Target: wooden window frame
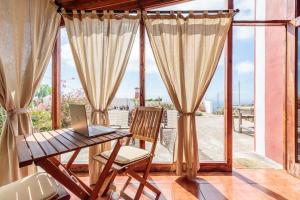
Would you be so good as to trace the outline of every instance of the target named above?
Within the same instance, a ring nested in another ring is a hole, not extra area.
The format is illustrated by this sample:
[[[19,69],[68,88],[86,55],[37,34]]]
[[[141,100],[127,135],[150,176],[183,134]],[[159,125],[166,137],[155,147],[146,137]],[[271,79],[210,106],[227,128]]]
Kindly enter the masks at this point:
[[[60,27],[57,33],[56,40],[52,55],[52,109],[51,107],[52,115],[52,129],[58,129],[60,128],[61,120],[61,116],[60,112],[61,106],[61,34]]]
[[[203,161],[199,163],[200,167],[200,171],[232,171],[232,36],[233,38],[232,29],[232,24],[228,33],[227,39],[226,52],[225,77],[225,111],[224,115],[225,131],[224,129],[225,135],[224,145],[225,149],[224,153],[225,161]],[[141,20],[140,29],[140,106],[145,106],[145,89],[141,86],[145,86],[145,32],[144,34],[145,29],[144,25],[143,20]],[[152,163],[151,171],[170,171],[172,167],[172,164]],[[233,0],[228,0],[228,9],[232,9],[234,8],[233,4]],[[144,148],[144,144],[141,144],[141,147]]]
[[[299,10],[300,4],[296,2],[296,7],[295,16],[299,16],[289,22],[287,25],[287,49],[286,84],[286,121],[285,125],[286,131],[286,166],[287,172],[293,175],[300,178],[300,162],[299,162],[297,149],[298,145],[297,122],[299,117],[297,112],[298,106],[298,90],[298,49],[298,28],[300,28],[300,21]]]
[[[225,82],[225,107],[224,111],[225,129],[224,131],[225,135],[225,161],[208,162],[206,161],[198,163],[201,164],[200,171],[232,171],[232,53],[233,49],[232,40],[233,35],[232,30],[233,26],[286,26],[289,20],[234,20],[228,33],[226,48]],[[52,76],[52,114],[53,128],[60,128],[60,106],[61,96],[60,87],[61,85],[60,80],[61,72],[60,74],[61,67],[60,30],[58,33],[56,46],[53,53]],[[140,106],[145,106],[145,28],[143,20],[141,20],[140,25],[139,40],[140,38],[140,71],[139,75],[140,91]],[[172,167],[172,164],[153,163],[150,171],[170,171]],[[76,171],[88,171],[88,164],[75,164],[72,168]],[[233,0],[227,0],[228,9],[233,9],[234,5]],[[141,143],[141,147],[144,148],[145,144]],[[63,19],[61,25],[64,25]]]
[[[297,143],[298,137],[298,132],[297,128],[299,124],[298,123],[298,118],[300,117],[298,114],[298,95],[298,87],[299,89],[298,82],[299,77],[298,74],[298,69],[299,71],[298,62],[298,50],[299,52],[298,45],[298,38],[299,26],[296,26],[295,29],[295,95],[295,106],[296,104],[295,113],[296,117],[295,124],[296,125],[295,128],[295,163],[300,163],[300,161],[298,158],[298,141]]]
[[[298,0],[294,1],[296,2],[296,17],[299,17],[300,15],[300,2]]]
[[[300,77],[298,75],[298,70],[300,70],[298,66],[299,62],[298,51],[299,53],[299,46],[298,41],[299,37],[300,21],[300,16],[294,20],[295,22],[295,77],[295,118],[295,151],[294,149],[295,157],[295,163],[296,165],[299,164],[299,170],[300,168],[300,161],[298,153],[298,126],[299,126],[298,122],[298,118],[300,117],[298,113],[298,106],[299,108],[298,101],[298,95],[299,97],[298,90],[299,86],[298,85],[298,81]],[[297,7],[299,5],[298,3]]]

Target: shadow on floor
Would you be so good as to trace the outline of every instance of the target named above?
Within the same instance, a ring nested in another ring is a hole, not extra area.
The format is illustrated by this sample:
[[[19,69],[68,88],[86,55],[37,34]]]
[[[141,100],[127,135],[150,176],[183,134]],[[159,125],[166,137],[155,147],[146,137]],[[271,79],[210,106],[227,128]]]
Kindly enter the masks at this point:
[[[242,181],[249,184],[251,186],[258,190],[259,190],[269,196],[277,200],[288,200],[288,199],[273,191],[261,185],[250,179],[235,171],[236,172],[232,172],[232,174],[235,178],[236,177]]]
[[[209,190],[209,193],[212,194],[214,199],[223,200],[228,200],[220,191],[211,184],[209,183],[204,179],[198,177],[194,179],[189,179],[185,177],[181,177],[177,179],[176,178],[176,183],[182,188],[184,189],[196,198],[199,199],[205,199],[203,192],[203,190]],[[207,182],[204,184],[199,184],[202,182]]]

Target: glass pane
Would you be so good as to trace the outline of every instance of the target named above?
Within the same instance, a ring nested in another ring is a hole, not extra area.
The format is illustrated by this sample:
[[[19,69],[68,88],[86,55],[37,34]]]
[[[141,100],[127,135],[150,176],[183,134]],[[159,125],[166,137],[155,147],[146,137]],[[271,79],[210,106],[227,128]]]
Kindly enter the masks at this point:
[[[293,4],[288,2],[289,1],[275,0],[266,0],[265,3],[265,20],[284,20],[288,19],[290,20],[294,18],[295,14],[295,9],[293,8]],[[263,6],[261,3],[265,1],[256,1],[257,2],[258,2],[256,6],[257,8],[257,10],[261,10]],[[299,2],[299,0],[296,1]]]
[[[78,75],[73,58],[73,57],[68,39],[66,29],[62,27],[61,32],[61,127],[66,128],[71,127],[71,122],[69,108],[69,103],[82,104],[86,104],[87,116],[89,120],[90,114],[91,110],[86,98],[79,79]],[[82,149],[74,163],[88,163],[88,148],[84,148],[86,149]],[[60,156],[63,163],[67,162],[70,157],[73,153],[67,153]]]
[[[297,147],[298,151],[298,163],[300,159],[300,122],[299,124],[300,120],[300,28],[298,28],[298,39],[297,43],[298,53],[297,64],[298,62],[297,71],[297,103],[298,113],[297,115],[298,119],[297,124],[298,122],[297,135],[298,136],[297,139],[298,143]]]
[[[29,107],[29,110],[31,114],[32,121],[33,127],[33,131],[36,132],[44,131],[48,131],[52,129],[52,121],[51,114],[52,100],[51,102],[52,96],[52,59],[51,56],[45,72],[45,73],[40,84],[37,89],[33,99]],[[0,136],[2,131],[2,130],[6,117],[6,113],[4,109],[0,106]]]
[[[166,112],[164,113],[162,127],[160,131],[154,159],[154,162],[165,163],[169,163],[173,161],[173,153],[177,130],[177,118],[178,114],[174,106],[171,101],[163,82],[158,71],[148,39],[146,37],[146,105],[157,106],[161,106],[165,108]],[[218,69],[209,89],[208,90],[205,98],[215,100],[215,108],[214,113],[202,114],[200,107],[196,117],[197,134],[198,134],[199,155],[201,160],[215,160],[217,161],[224,160],[224,118],[221,110],[224,103],[224,55],[222,58],[222,63]],[[212,0],[210,1],[197,0],[164,7],[155,10],[210,10],[227,9],[227,0]],[[220,126],[216,131],[213,122],[215,120],[210,118],[210,114],[215,117],[216,120],[220,121]],[[211,148],[215,148],[215,153],[211,154]],[[146,144],[146,148],[150,148],[150,145]],[[213,144],[216,140],[219,144]],[[218,92],[214,92],[217,88]],[[206,142],[208,138],[210,141]]]
[[[276,0],[270,1],[272,0],[266,1],[244,0],[234,0],[234,5],[235,9],[239,9],[241,11],[235,15],[235,20],[280,20],[291,19],[292,15],[292,13],[288,11],[290,10],[289,5],[286,1]]]
[[[265,27],[261,26],[253,27],[246,27],[242,26],[233,28],[233,166],[236,168],[279,168],[283,161],[282,156],[284,151],[282,129],[283,129],[282,118],[284,115],[282,107],[277,105],[284,105],[284,77],[279,75],[284,74],[284,68],[286,60],[285,49],[285,31],[284,26],[271,26]]]
[[[240,27],[233,27],[233,97],[233,164],[235,168],[247,167],[254,167],[258,162],[254,159],[257,157],[254,151],[254,144],[255,146],[254,137],[255,133],[254,132],[254,31],[255,27],[249,27],[244,26]]]
[[[52,96],[52,60],[50,57],[50,61],[48,65],[45,73],[40,84],[37,89],[33,99],[30,105],[30,109],[34,132],[47,131],[51,130],[52,128],[52,121],[51,114],[52,100],[51,102]]]
[[[225,161],[224,152],[224,141],[225,137],[224,124],[224,85],[225,77],[224,79],[225,71],[225,52],[224,49],[222,55],[220,58],[218,66],[216,71],[204,96],[196,114],[196,122],[198,143],[199,153],[199,157],[200,161]]]
[[[239,7],[239,5],[248,5],[254,8],[255,21],[256,20],[283,20],[290,19],[294,18],[295,13],[293,10],[291,13],[292,4],[287,2],[288,1],[276,0],[259,1],[249,0],[236,0],[234,1],[239,2],[239,4],[234,6],[236,7],[234,8],[240,8],[242,12],[242,16],[244,14],[243,11],[243,6]],[[238,17],[239,13],[237,16]]]
[[[113,128],[128,130],[131,123],[133,110],[139,103],[139,42],[138,38],[139,34],[137,34],[135,41],[125,74],[116,95],[109,108],[109,113],[110,123]],[[61,124],[62,128],[71,127],[71,122],[69,110],[69,103],[85,104],[86,108],[88,121],[90,120],[91,112],[91,108],[86,98],[79,79],[68,40],[65,28],[61,29],[61,54],[62,58],[61,77],[61,83],[62,85],[61,90],[62,96],[61,117]],[[80,153],[74,163],[88,163],[88,148],[84,148]],[[62,156],[62,161],[65,162],[69,159],[72,154],[68,153]]]
[[[254,20],[255,18],[255,1],[253,0],[234,0],[234,5],[235,9],[239,9],[241,11],[234,16],[235,20]]]
[[[165,110],[162,121],[162,126],[159,135],[155,152],[154,163],[172,163],[173,159],[173,151],[176,137],[177,121],[177,112],[174,106],[171,101],[166,88],[162,80],[156,65],[147,34],[146,35],[146,40],[145,44],[146,50],[145,54],[146,58],[145,64],[146,94],[146,106],[162,106]],[[146,142],[146,149],[151,150],[151,144]]]
[[[227,9],[227,0],[195,0],[193,1],[192,1],[181,3],[176,4],[169,6],[162,7],[155,10],[212,10],[223,9]]]
[[[128,131],[132,121],[133,115],[133,111],[139,104],[139,96],[140,92],[139,91],[139,31],[138,29],[136,36],[133,46],[125,73],[117,92],[109,108],[109,115],[110,125],[114,128],[123,129]]]

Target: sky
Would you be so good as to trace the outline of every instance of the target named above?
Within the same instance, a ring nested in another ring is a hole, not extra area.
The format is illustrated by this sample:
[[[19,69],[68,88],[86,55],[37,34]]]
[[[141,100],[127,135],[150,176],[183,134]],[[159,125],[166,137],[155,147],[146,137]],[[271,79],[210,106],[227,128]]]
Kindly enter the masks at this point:
[[[253,103],[254,87],[254,27],[233,27],[233,103],[238,104],[238,82],[240,82],[240,88],[241,104],[249,104]],[[61,31],[61,58],[62,70],[61,74],[62,84],[63,85],[62,92],[65,93],[75,89],[82,88],[79,80],[73,59],[65,27]],[[145,54],[146,58],[145,66],[146,70],[145,78],[146,92],[146,98],[154,98],[161,97],[164,102],[170,102],[170,99],[157,69],[148,39],[146,36],[146,50]],[[138,31],[136,37],[133,47],[126,71],[123,79],[115,97],[130,98],[134,98],[134,88],[139,86],[139,46]],[[212,101],[222,106],[224,102],[224,67],[225,59],[224,52],[220,59],[217,69],[206,93],[204,99]],[[159,10],[199,10],[222,9],[226,9],[226,0],[197,0],[158,9]],[[235,16],[235,19],[246,19],[250,20],[254,18],[254,0],[235,0],[235,7],[240,9],[240,13]],[[49,63],[47,70],[43,79],[42,83],[51,85],[51,63]]]

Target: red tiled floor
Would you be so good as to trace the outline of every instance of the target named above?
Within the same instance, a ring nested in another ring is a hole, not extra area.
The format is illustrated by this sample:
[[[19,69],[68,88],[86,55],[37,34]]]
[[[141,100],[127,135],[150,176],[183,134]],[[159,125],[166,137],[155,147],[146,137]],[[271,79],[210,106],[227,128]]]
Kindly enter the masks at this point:
[[[149,179],[162,193],[159,199],[162,200],[170,199],[179,200],[206,199],[204,200],[220,200],[224,199],[245,200],[300,200],[300,180],[288,174],[284,170],[262,169],[240,169],[230,173],[215,172],[207,173],[200,173],[196,179],[191,180],[181,177],[176,176],[172,173],[153,173]],[[126,192],[129,196],[133,197],[138,186],[136,181],[133,180],[126,190]],[[121,189],[126,180],[126,176],[117,176],[115,184],[118,189]],[[155,199],[154,193],[146,189],[140,199]],[[88,184],[88,177],[83,175],[82,180]],[[110,197],[100,198],[98,199],[114,199]],[[71,200],[77,199],[73,194]]]

